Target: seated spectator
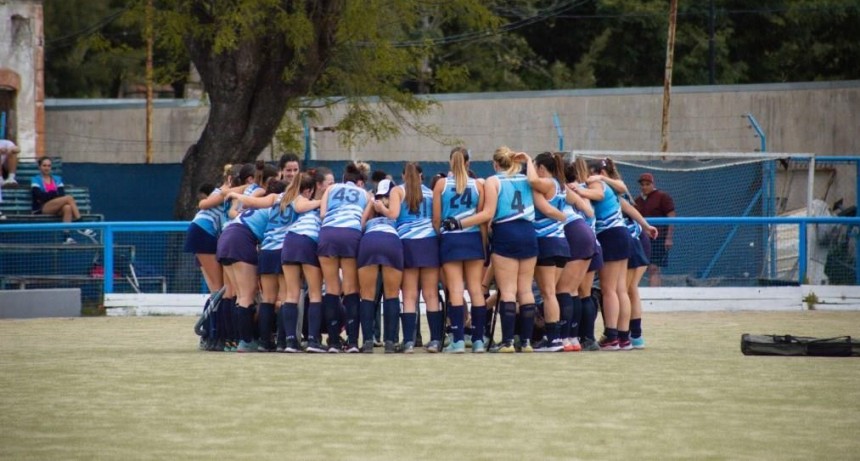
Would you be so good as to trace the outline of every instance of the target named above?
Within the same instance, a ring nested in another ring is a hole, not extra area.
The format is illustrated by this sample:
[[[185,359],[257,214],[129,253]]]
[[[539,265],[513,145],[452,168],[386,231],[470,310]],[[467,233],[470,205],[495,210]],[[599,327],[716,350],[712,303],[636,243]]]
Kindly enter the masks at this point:
[[[2,172],[2,186],[17,186],[16,176],[17,166],[17,155],[20,151],[20,148],[13,142],[9,140],[3,139],[0,142],[0,172]]]
[[[65,195],[64,186],[61,177],[51,174],[52,160],[46,156],[38,160],[40,174],[31,179],[32,207],[34,213],[39,214],[62,216],[62,222],[70,222],[79,220],[82,216],[73,197]],[[95,232],[90,229],[85,229],[79,233],[94,241]],[[70,235],[69,231],[65,231],[64,243],[70,244],[77,243]]]

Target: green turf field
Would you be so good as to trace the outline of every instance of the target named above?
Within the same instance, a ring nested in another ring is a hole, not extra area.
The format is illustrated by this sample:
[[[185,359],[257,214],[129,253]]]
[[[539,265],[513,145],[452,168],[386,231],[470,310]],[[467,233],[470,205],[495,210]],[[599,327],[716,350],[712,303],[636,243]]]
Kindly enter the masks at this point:
[[[331,355],[237,354],[197,352],[190,317],[94,318],[0,321],[0,459],[203,459],[207,460],[270,459],[625,459],[858,459],[860,450],[860,359],[743,357],[738,347],[741,333],[787,333],[816,336],[860,334],[860,313],[808,311],[793,313],[679,313],[646,315],[644,326],[649,348],[644,351],[549,354],[439,356],[420,353],[413,355]]]

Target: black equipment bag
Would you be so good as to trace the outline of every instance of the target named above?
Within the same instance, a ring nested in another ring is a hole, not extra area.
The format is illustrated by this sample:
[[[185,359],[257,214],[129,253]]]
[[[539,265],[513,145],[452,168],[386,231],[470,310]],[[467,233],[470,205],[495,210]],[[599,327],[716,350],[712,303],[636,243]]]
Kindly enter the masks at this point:
[[[815,356],[838,357],[849,357],[853,355],[860,355],[860,343],[853,343],[850,336],[844,336],[829,338],[818,338],[787,335],[759,335],[743,334],[741,340],[741,350],[744,355],[787,356]]]

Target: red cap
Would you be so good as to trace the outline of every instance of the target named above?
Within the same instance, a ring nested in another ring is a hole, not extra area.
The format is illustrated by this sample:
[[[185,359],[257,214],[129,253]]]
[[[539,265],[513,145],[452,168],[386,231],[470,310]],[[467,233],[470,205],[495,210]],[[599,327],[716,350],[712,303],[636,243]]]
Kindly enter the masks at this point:
[[[647,181],[648,182],[654,183],[654,178],[652,174],[650,173],[642,173],[639,178],[639,182]]]

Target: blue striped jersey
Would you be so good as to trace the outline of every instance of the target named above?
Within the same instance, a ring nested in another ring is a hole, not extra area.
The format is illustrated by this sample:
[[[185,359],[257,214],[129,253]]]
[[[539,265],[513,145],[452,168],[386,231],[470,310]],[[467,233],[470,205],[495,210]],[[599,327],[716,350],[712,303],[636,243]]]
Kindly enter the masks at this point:
[[[445,187],[441,195],[441,220],[443,221],[448,218],[453,217],[459,220],[462,220],[477,213],[477,209],[479,202],[479,192],[474,178],[467,178],[467,184],[462,194],[458,194],[456,190],[456,182],[453,174],[449,174],[445,181]],[[443,229],[442,233],[454,233],[477,232],[480,230],[478,226],[472,226],[461,230],[451,231]]]
[[[544,215],[536,207],[535,212],[535,219],[533,223],[537,238],[557,238],[564,237],[564,227],[565,221],[559,221]],[[557,180],[553,179],[555,190],[554,196],[548,200],[549,204],[563,213],[565,206],[570,207],[566,202],[566,198]]]
[[[432,224],[432,210],[433,192],[429,188],[421,184],[422,200],[415,212],[410,211],[406,200],[405,187],[399,186],[403,191],[403,199],[401,202],[400,212],[396,222],[397,232],[401,239],[418,239],[436,236],[436,231]]]
[[[240,213],[237,217],[229,221],[225,226],[225,228],[235,225],[243,225],[249,228],[259,242],[263,240],[265,231],[269,217],[269,208],[257,209],[251,209],[249,208]]]
[[[250,196],[257,190],[262,188],[255,183],[252,183],[245,188],[242,195],[246,196]],[[241,212],[247,208],[240,202],[237,207],[237,211],[241,213]]]
[[[328,191],[326,213],[322,223],[323,227],[351,228],[361,231],[362,229],[361,221],[364,210],[368,202],[367,194],[365,190],[359,187],[352,182],[333,184]]]
[[[378,217],[372,218],[367,221],[364,233],[379,232],[383,232],[392,234],[396,236],[398,235],[396,228],[396,221],[387,217],[382,216]]]
[[[200,227],[212,236],[219,236],[222,228],[223,223],[227,220],[226,211],[223,203],[211,208],[198,210],[193,219],[192,222]],[[216,188],[210,195],[220,195],[220,188]]]
[[[594,203],[594,211],[596,222],[596,232],[599,233],[610,228],[624,226],[624,221],[619,200],[619,198],[612,188],[605,183],[601,181],[601,185],[603,186],[604,196],[603,200]]]
[[[595,216],[589,217],[583,212],[577,209],[575,210],[585,221],[594,232],[596,225],[596,221]],[[586,189],[587,187],[586,183],[578,183],[578,187],[581,189]],[[594,202],[591,202],[592,206],[594,206]]]
[[[511,176],[504,174],[497,174],[496,176],[500,183],[500,187],[496,212],[492,222],[496,223],[503,223],[521,219],[528,221],[534,221],[534,209],[532,191],[527,178],[524,174],[519,173]]]
[[[635,238],[639,237],[642,231],[641,225],[630,217],[624,214],[624,221],[627,228],[631,236]],[[629,194],[624,194],[620,199],[631,203],[632,201]]]
[[[280,250],[283,246],[283,241],[289,226],[294,222],[296,215],[293,208],[288,206],[282,211],[280,207],[280,202],[283,197],[283,193],[278,196],[274,204],[268,210],[268,220],[261,246],[261,250]]]
[[[309,237],[314,241],[318,243],[321,224],[320,213],[319,209],[314,209],[297,215],[292,225],[289,227],[288,232]],[[293,204],[290,205],[292,208]]]

